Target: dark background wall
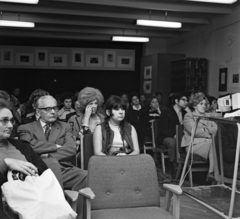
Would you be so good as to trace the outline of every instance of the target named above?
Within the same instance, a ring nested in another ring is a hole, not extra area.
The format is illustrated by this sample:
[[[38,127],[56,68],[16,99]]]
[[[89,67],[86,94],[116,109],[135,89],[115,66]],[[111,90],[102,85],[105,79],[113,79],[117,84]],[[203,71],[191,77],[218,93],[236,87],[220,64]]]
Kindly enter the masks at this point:
[[[87,86],[95,87],[101,90],[105,98],[113,94],[119,95],[124,92],[129,93],[133,91],[140,92],[140,62],[142,55],[142,44],[134,43],[95,42],[88,42],[76,40],[36,39],[14,38],[0,38],[0,45],[20,46],[43,47],[66,47],[87,48],[122,49],[135,50],[135,71],[115,71],[93,70],[68,70],[36,69],[18,69],[8,68],[0,69],[0,88],[9,91],[16,87],[21,88],[21,96],[28,96],[34,89],[41,88],[47,90],[53,95],[60,94],[66,91],[71,91],[73,92],[78,91]]]

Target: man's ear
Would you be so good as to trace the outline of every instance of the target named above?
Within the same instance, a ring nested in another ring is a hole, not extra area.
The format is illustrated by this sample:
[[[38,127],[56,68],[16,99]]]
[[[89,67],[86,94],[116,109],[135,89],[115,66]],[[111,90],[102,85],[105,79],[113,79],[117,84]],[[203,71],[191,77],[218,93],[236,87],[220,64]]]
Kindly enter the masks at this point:
[[[109,110],[106,110],[107,117],[108,116],[110,116],[110,114]]]
[[[175,104],[177,104],[179,102],[178,99],[175,99]]]

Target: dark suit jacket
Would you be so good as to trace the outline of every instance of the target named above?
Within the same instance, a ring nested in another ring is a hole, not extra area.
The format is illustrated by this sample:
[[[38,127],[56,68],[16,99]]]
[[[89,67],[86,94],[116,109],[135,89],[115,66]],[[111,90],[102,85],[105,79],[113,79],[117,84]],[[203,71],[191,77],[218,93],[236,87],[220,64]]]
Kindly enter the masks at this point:
[[[21,140],[24,140],[30,143],[36,153],[41,154],[49,153],[51,157],[56,159],[60,162],[69,161],[72,157],[76,155],[76,144],[71,133],[71,129],[69,124],[64,122],[58,121],[53,122],[51,126],[51,130],[48,142],[47,142],[44,132],[39,120],[31,123],[19,126],[18,131]],[[61,148],[57,148],[56,144],[61,145]]]
[[[169,108],[166,108],[162,113],[159,119],[158,120],[158,124],[159,136],[158,134],[156,143],[158,144],[162,144],[164,139],[168,137],[172,137],[173,138],[176,134],[176,125],[179,125],[179,119],[177,114],[173,107]],[[182,110],[182,118],[184,118],[185,113],[186,115],[186,110]]]
[[[34,115],[29,117],[23,118],[21,124],[26,124],[36,121],[36,118],[35,113]]]
[[[35,165],[38,169],[38,171],[39,175],[47,169],[47,167],[45,163],[42,160],[33,150],[29,144],[29,143],[20,140],[12,139],[8,139],[9,142],[14,146],[24,155],[28,162],[29,162]],[[7,172],[4,173],[0,172],[0,185],[7,181]],[[6,218],[8,218],[3,212],[2,198],[0,198],[0,217],[1,219]],[[1,195],[2,193],[0,189],[0,191],[0,197],[2,197]],[[4,162],[0,160],[0,163]]]

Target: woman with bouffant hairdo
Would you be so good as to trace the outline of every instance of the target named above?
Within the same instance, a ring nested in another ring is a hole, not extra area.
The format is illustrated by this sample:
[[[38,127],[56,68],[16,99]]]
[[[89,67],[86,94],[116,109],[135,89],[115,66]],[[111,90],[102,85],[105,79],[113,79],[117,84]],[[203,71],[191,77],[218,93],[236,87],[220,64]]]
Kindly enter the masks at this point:
[[[104,101],[103,95],[102,94],[98,89],[90,87],[85,88],[79,92],[78,97],[78,101],[80,105],[79,110],[80,111],[77,117],[76,116],[71,117],[68,121],[72,128],[73,135],[77,138],[81,137],[79,136],[80,133],[84,134],[89,133],[93,133],[97,125],[104,121],[104,117],[100,112],[99,114],[99,110],[102,105]]]
[[[217,126],[215,122],[208,120],[200,120],[197,127],[194,138],[193,145],[193,153],[198,155],[209,161],[209,170],[206,181],[211,182],[215,180],[214,175],[214,163],[213,154],[212,139],[216,134],[217,130]],[[199,92],[191,95],[189,103],[189,107],[191,111],[187,113],[184,117],[184,123],[183,121],[184,129],[184,137],[183,135],[181,146],[185,148],[186,152],[188,151],[190,143],[192,129],[196,120],[198,116],[204,116],[206,112],[208,101],[207,97],[203,93]]]

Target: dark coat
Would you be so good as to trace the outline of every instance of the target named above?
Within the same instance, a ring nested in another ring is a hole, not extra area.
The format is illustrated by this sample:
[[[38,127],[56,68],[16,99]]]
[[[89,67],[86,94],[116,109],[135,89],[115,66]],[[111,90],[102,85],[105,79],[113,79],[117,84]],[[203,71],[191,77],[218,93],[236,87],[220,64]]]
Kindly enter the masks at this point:
[[[176,134],[176,125],[179,125],[179,119],[177,114],[173,107],[170,108],[166,108],[162,113],[159,119],[158,120],[158,124],[159,134],[158,134],[156,143],[158,144],[162,144],[164,139],[171,136],[173,139]],[[184,116],[187,112],[184,110],[182,110],[182,118],[184,118]]]

